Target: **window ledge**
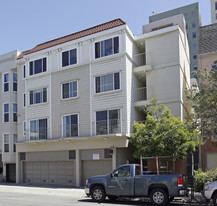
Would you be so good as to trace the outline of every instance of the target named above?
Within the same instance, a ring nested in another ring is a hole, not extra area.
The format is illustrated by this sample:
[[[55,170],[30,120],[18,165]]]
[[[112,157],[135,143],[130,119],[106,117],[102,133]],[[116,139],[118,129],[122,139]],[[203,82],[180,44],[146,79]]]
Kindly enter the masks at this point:
[[[113,90],[104,92],[96,93],[92,94],[95,96],[108,95],[110,94],[122,92],[122,89],[117,89],[119,90]]]

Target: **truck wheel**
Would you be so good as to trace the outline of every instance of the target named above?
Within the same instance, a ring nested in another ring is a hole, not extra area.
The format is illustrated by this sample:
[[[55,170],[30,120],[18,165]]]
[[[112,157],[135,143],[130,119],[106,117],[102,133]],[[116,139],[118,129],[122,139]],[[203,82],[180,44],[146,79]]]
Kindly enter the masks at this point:
[[[163,189],[157,188],[153,190],[152,191],[150,195],[150,198],[153,205],[159,206],[163,206],[167,204],[168,200],[168,196],[166,192]]]
[[[94,201],[99,202],[103,202],[105,200],[106,196],[104,188],[99,186],[94,187],[91,191],[91,197]]]
[[[213,205],[216,206],[217,206],[217,192],[213,197]]]

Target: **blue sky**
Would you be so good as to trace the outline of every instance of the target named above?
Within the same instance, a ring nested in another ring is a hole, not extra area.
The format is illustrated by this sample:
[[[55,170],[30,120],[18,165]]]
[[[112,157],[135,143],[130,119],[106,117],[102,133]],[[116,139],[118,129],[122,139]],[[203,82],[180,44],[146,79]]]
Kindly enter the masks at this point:
[[[148,24],[149,18],[152,14],[152,12],[161,12],[184,6],[192,3],[199,2],[201,16],[203,25],[211,24],[210,5],[210,0],[131,0],[0,0],[0,55],[15,50],[24,51],[30,49],[38,44],[57,38],[106,22],[118,18],[120,18],[126,22],[133,34],[138,35],[142,33],[142,25]]]

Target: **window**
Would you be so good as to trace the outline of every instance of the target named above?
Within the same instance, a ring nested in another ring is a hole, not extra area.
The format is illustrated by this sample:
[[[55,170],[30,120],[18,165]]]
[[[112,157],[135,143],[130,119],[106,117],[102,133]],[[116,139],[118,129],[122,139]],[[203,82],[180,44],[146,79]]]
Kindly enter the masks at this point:
[[[4,92],[10,91],[9,90],[9,74],[7,73],[8,74],[4,74]]]
[[[40,59],[33,61],[32,60],[29,64],[29,75],[32,75],[44,72],[46,72],[47,68],[47,65],[46,58],[42,58],[44,59]]]
[[[215,2],[215,10],[217,10],[217,2]]]
[[[130,166],[123,166],[119,168],[120,169],[115,170],[113,174],[115,178],[116,177],[130,177]]]
[[[17,104],[13,103],[13,122],[17,122]]]
[[[115,38],[111,38],[103,41],[97,42],[95,44],[95,58],[98,58],[114,54],[119,53],[119,37],[113,37]]]
[[[27,135],[26,134],[26,121],[24,121],[23,124],[23,136]]]
[[[13,134],[13,152],[16,152],[16,148],[17,138],[17,134]]]
[[[75,115],[63,116],[63,135],[64,139],[66,137],[77,137],[78,135],[78,116],[76,113]]]
[[[23,107],[26,107],[26,95],[27,94],[23,93]]]
[[[193,55],[193,59],[196,60],[197,59],[197,55]]]
[[[196,23],[194,22],[192,22],[192,28],[196,28]]]
[[[47,102],[47,88],[42,88],[44,89],[34,90],[29,92],[30,94],[30,105],[43,103]]]
[[[62,99],[65,99],[77,97],[77,81],[73,81],[75,82],[66,83],[62,84]]]
[[[217,19],[217,13],[216,15],[216,21]]]
[[[72,65],[77,63],[77,49],[71,49],[73,50],[63,52],[62,55],[62,67],[69,66],[67,65]]]
[[[197,70],[197,65],[194,65],[193,69],[194,67],[194,70]]]
[[[47,119],[38,119],[40,120],[36,120],[30,121],[30,140],[38,140],[47,139]]]
[[[13,91],[17,91],[17,73],[13,73]]]
[[[103,111],[100,111],[96,112],[96,135],[110,134],[114,134],[122,132],[121,131],[120,113],[120,110],[107,110]]]
[[[9,104],[4,104],[4,122],[9,122]]]
[[[197,43],[194,43],[193,45],[193,49],[196,49],[197,47]]]
[[[26,78],[26,68],[24,64],[23,69],[23,78]]]
[[[192,34],[192,38],[196,38],[196,32],[193,32]]]
[[[111,74],[95,77],[95,92],[98,93],[110,91],[115,90],[119,90],[120,88],[120,73],[115,73]]]
[[[9,152],[9,134],[4,134],[4,152],[7,153]]]

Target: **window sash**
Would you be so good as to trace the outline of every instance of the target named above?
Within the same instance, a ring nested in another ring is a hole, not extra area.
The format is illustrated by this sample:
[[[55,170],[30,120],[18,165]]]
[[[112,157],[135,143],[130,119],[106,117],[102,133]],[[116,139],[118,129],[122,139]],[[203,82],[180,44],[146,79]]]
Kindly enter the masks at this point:
[[[34,120],[30,121],[30,140],[36,140],[47,139],[47,119],[41,119],[39,120]]]
[[[77,137],[78,135],[78,115],[77,114],[73,115],[63,116],[63,135],[64,139],[66,137]]]
[[[13,134],[13,152],[16,152],[16,148],[17,138],[17,134]]]
[[[44,58],[35,60],[30,62],[29,65],[29,75],[40,74],[38,73],[46,72],[47,68],[47,62],[46,57]]]
[[[111,55],[114,54],[119,53],[119,37],[115,37],[113,38],[107,39],[103,41],[97,42],[95,44],[95,58],[98,58]]]
[[[4,104],[4,122],[9,122],[9,104]]]
[[[63,84],[62,85],[62,99],[72,98],[77,97],[77,81],[72,82]]]
[[[121,89],[120,88],[120,73],[118,72],[119,73],[115,73],[101,76],[95,77],[95,92],[98,93],[110,91],[117,90]]]
[[[13,103],[13,122],[17,122],[17,104]]]
[[[9,134],[4,134],[4,152],[9,152]]]
[[[68,51],[62,52],[62,67],[63,67],[75,64],[77,63],[77,49],[73,49]]]
[[[47,102],[47,88],[44,88],[42,89],[30,91],[30,105],[38,104]]]
[[[4,92],[10,91],[9,90],[9,74],[7,73],[8,74],[4,74]]]

